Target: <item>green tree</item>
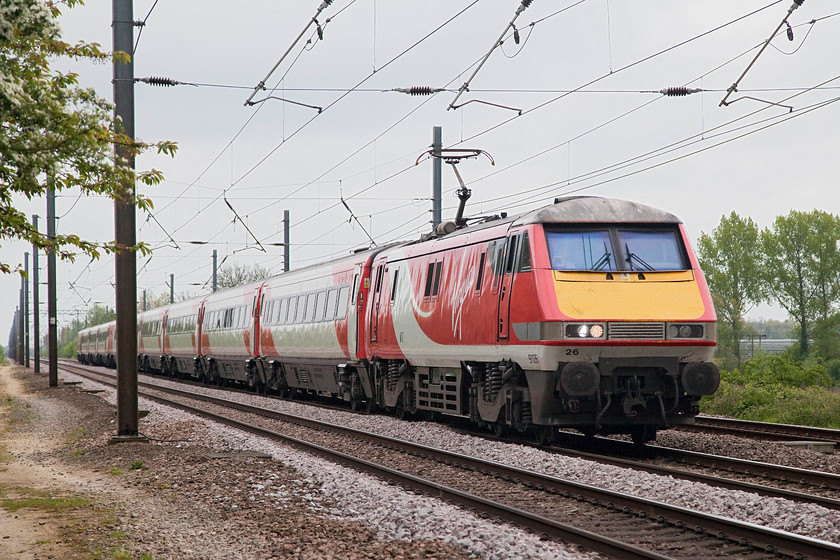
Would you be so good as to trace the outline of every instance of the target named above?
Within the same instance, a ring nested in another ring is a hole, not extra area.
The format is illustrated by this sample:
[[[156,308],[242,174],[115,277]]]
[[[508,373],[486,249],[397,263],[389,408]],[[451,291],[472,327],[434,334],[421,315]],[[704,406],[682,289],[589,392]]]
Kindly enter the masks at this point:
[[[114,199],[126,199],[120,184],[139,182],[156,185],[163,178],[158,170],[136,172],[115,157],[113,149],[116,144],[125,146],[133,155],[155,147],[161,153],[174,154],[176,147],[171,141],[149,144],[133,141],[121,133],[110,102],[96,96],[94,90],[78,87],[78,74],[59,72],[51,68],[52,61],[61,58],[106,62],[113,59],[127,61],[126,53],[106,53],[95,43],[68,44],[61,40],[57,20],[61,5],[72,7],[82,0],[4,0],[0,5],[0,182],[0,239],[20,239],[41,247],[52,246],[52,242],[32,228],[26,215],[13,206],[15,196],[38,197],[45,193],[50,184],[57,191],[76,188],[88,195],[104,195]],[[61,258],[71,260],[79,253],[98,258],[101,251],[112,252],[120,249],[115,242],[96,243],[84,240],[71,233],[56,236],[54,244]],[[151,200],[130,195],[128,200],[144,210],[151,207]],[[13,270],[11,263],[0,260],[0,272],[8,273]],[[137,248],[145,253],[147,247],[141,243]]]
[[[171,304],[170,303],[170,293],[167,291],[159,293],[147,292],[146,295],[146,310],[149,310]],[[175,301],[183,301],[194,297],[190,293],[180,292],[175,295]],[[143,302],[141,298],[137,304],[137,312],[143,312]]]
[[[803,356],[808,353],[810,339],[814,333],[814,325],[819,321],[829,324],[840,295],[837,276],[840,269],[840,257],[837,250],[837,243],[840,238],[840,225],[837,217],[818,210],[807,213],[793,210],[786,216],[776,217],[772,230],[768,229],[761,234],[765,260],[764,273],[771,298],[787,311],[798,325],[799,345],[799,354]],[[832,332],[828,327],[824,332]]]
[[[701,268],[704,272],[712,294],[721,328],[719,334],[721,348],[731,353],[737,366],[741,364],[740,342],[746,331],[745,314],[762,299],[760,236],[758,226],[749,218],[744,219],[733,212],[728,216],[722,216],[720,223],[709,235],[701,233],[698,245],[698,255]]]
[[[219,289],[234,287],[254,282],[268,278],[271,274],[269,270],[257,264],[247,266],[236,264],[221,267],[217,273],[217,285]]]

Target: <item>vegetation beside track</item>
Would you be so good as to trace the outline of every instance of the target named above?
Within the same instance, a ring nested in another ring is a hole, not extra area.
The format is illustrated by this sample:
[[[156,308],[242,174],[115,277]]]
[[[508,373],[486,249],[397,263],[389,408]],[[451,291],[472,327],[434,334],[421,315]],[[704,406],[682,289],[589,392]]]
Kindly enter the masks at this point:
[[[715,395],[703,398],[701,409],[704,413],[728,416],[746,420],[794,424],[833,428],[840,428],[840,393],[832,391],[832,386],[837,384],[840,365],[836,360],[825,362],[816,360],[796,361],[788,355],[758,356],[743,364],[741,368],[721,371],[721,386]]]

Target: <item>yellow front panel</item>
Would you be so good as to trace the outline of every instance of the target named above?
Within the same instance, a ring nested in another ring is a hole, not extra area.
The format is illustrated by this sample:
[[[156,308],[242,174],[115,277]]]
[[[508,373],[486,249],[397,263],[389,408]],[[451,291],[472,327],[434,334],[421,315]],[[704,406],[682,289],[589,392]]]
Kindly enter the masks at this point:
[[[644,272],[644,279],[639,279],[639,273],[627,273],[613,272],[611,281],[604,272],[566,272],[554,271],[555,289],[559,310],[569,318],[583,320],[626,320],[630,321],[651,320],[692,320],[701,317],[705,311],[699,288],[692,271],[660,272]]]

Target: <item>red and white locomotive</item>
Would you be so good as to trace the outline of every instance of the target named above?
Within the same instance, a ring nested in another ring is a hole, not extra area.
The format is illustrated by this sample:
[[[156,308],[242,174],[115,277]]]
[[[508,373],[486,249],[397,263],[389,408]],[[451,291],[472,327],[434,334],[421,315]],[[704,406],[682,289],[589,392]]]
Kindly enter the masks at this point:
[[[529,432],[541,440],[550,439],[557,427],[575,428],[586,433],[629,433],[637,443],[653,439],[658,429],[694,422],[700,397],[716,392],[720,374],[712,362],[717,322],[708,288],[679,219],[664,211],[626,201],[594,197],[571,197],[523,215],[494,217],[468,227],[444,227],[418,241],[395,243],[200,298],[149,311],[139,317],[140,364],[146,368],[218,382],[232,380],[287,396],[302,392],[330,395],[348,401],[355,408],[384,408],[402,416],[423,412],[465,417],[498,431]]]

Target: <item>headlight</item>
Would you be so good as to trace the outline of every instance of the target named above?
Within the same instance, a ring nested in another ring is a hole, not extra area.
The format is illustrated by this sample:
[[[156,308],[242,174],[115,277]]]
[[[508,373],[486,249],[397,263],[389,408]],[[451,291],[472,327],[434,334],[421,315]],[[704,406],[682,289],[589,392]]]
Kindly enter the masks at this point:
[[[700,339],[704,338],[704,326],[701,324],[681,324],[673,323],[668,325],[668,339]]]
[[[600,339],[604,337],[605,329],[602,324],[593,324],[567,323],[565,329],[565,337],[568,339]]]

